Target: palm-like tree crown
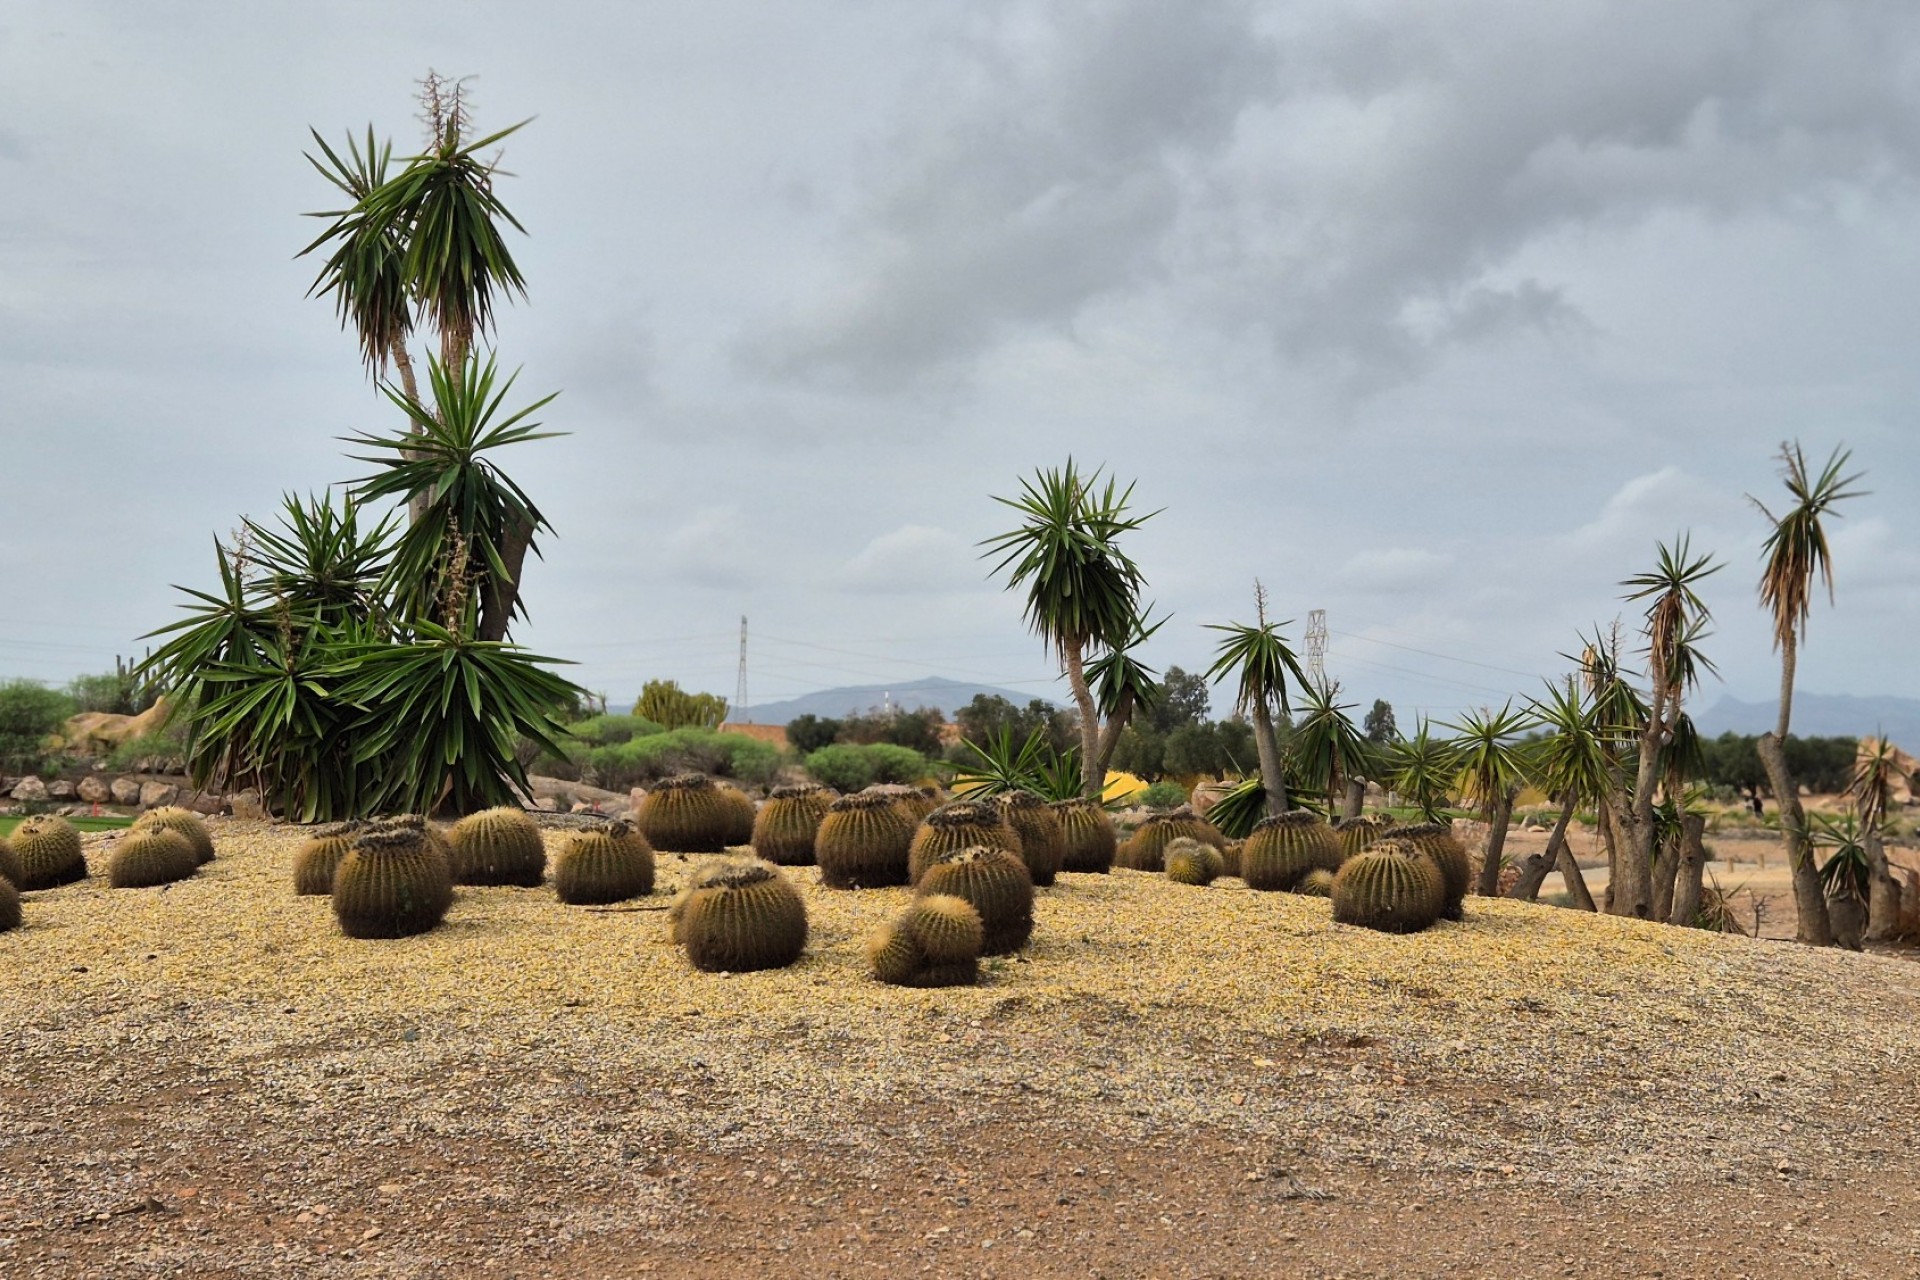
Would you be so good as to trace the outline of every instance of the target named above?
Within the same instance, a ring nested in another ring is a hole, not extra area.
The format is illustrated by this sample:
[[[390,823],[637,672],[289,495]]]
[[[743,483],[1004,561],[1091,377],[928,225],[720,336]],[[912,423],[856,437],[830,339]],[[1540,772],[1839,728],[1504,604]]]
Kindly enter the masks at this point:
[[[1864,473],[1844,474],[1851,452],[1837,447],[1817,476],[1809,472],[1800,444],[1794,442],[1781,444],[1782,476],[1795,504],[1778,517],[1756,498],[1748,497],[1773,526],[1763,545],[1764,565],[1759,584],[1760,599],[1772,616],[1775,648],[1804,636],[1816,574],[1824,583],[1832,600],[1833,588],[1831,555],[1822,519],[1841,501],[1865,494],[1854,486]]]
[[[1456,786],[1463,799],[1491,808],[1524,783],[1528,771],[1518,737],[1533,723],[1525,711],[1516,711],[1509,702],[1496,714],[1480,708],[1445,726],[1456,731],[1455,748]]]
[[[1596,803],[1604,794],[1611,780],[1609,742],[1612,729],[1606,722],[1604,705],[1599,698],[1583,696],[1574,677],[1567,677],[1563,682],[1548,685],[1546,697],[1530,700],[1528,711],[1546,735],[1533,751],[1533,764],[1545,788],[1551,795],[1581,804]]]

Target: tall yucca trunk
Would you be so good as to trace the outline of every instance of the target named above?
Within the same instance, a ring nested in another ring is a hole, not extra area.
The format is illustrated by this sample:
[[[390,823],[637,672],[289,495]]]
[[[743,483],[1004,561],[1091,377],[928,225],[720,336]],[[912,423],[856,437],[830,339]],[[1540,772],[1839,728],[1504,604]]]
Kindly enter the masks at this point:
[[[1082,746],[1082,784],[1084,796],[1097,800],[1103,798],[1105,778],[1099,755],[1099,718],[1085,673],[1083,647],[1078,644],[1062,645],[1072,695],[1079,711]]]
[[[1272,816],[1285,812],[1288,806],[1288,801],[1275,728],[1271,713],[1265,698],[1254,700],[1252,711],[1254,734],[1267,815]]]
[[[1797,656],[1797,640],[1790,631],[1781,638],[1782,669],[1779,713],[1775,732],[1763,735],[1756,746],[1776,799],[1782,838],[1792,876],[1796,909],[1796,941],[1813,946],[1833,946],[1834,936],[1804,811],[1784,754],[1784,742],[1788,736]]]

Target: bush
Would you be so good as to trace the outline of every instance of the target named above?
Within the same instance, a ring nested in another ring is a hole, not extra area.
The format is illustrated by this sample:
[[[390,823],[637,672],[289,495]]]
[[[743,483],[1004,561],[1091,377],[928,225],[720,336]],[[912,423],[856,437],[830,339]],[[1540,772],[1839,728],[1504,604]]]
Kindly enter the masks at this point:
[[[821,748],[805,757],[805,766],[815,779],[848,794],[875,783],[912,783],[929,775],[932,767],[926,757],[908,748],[883,743],[866,745],[836,744]]]
[[[1137,803],[1150,808],[1172,808],[1187,803],[1189,796],[1187,790],[1178,783],[1170,780],[1163,780],[1154,783],[1145,788],[1137,798]]]
[[[159,732],[129,739],[113,749],[107,758],[109,769],[126,773],[136,770],[141,763],[154,760],[183,761],[188,753],[182,718],[177,718]]]
[[[804,756],[831,745],[837,741],[842,727],[841,721],[808,713],[800,716],[787,724],[786,731],[789,744]]]
[[[568,727],[568,736],[581,744],[583,751],[589,747],[616,745],[641,737],[653,736],[667,732],[667,726],[637,715],[601,714],[584,719]]]
[[[65,694],[27,680],[16,679],[0,683],[0,770],[11,772],[28,772],[40,769],[46,757],[43,741],[58,730],[74,710],[73,701]]]
[[[597,785],[614,790],[623,790],[676,774],[695,772],[733,779],[755,787],[769,784],[780,766],[780,752],[772,745],[746,736],[698,728],[683,728],[589,749],[583,761],[599,780]]]

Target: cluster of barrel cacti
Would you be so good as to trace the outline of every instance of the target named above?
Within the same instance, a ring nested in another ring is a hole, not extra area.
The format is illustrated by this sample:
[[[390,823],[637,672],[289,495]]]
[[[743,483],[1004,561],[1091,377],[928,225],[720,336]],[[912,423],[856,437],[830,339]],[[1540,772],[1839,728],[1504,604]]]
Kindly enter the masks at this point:
[[[911,841],[909,856],[909,882],[917,885],[933,863],[946,854],[974,847],[987,847],[1000,849],[1021,860],[1021,838],[1003,817],[1000,807],[993,801],[956,800],[933,811],[922,820]]]
[[[1008,954],[1027,945],[1033,930],[1034,887],[1029,873],[1017,853],[1001,846],[975,845],[940,853],[928,863],[916,884],[916,896],[952,895],[969,903],[981,918],[983,930],[982,954]]]
[[[196,867],[215,860],[215,849],[211,834],[203,819],[193,811],[179,807],[169,806],[154,809],[142,814],[133,824],[135,829],[161,829],[173,831],[187,841],[194,855]]]
[[[1158,872],[1164,871],[1164,850],[1174,839],[1186,837],[1223,850],[1227,843],[1225,836],[1186,804],[1168,811],[1150,815],[1117,850],[1114,862],[1121,867],[1136,870]]]
[[[942,987],[974,984],[978,979],[978,961],[986,939],[982,917],[968,900],[949,894],[918,895],[905,909],[870,935],[865,946],[868,963],[875,977],[884,983],[916,987]]]
[[[1464,846],[1453,834],[1449,826],[1436,823],[1388,826],[1379,838],[1404,840],[1434,864],[1441,876],[1443,895],[1440,918],[1456,921],[1462,919],[1462,903],[1471,883],[1473,874],[1470,858]]]
[[[398,938],[423,933],[439,925],[454,897],[450,861],[443,837],[421,818],[401,818],[375,823],[356,833],[352,844],[335,866],[331,898],[333,911],[344,933],[353,938]]]
[[[1410,841],[1384,836],[1346,862],[1335,876],[1330,891],[1333,919],[1338,923],[1356,925],[1390,933],[1408,933],[1426,929],[1439,919],[1446,893],[1439,866]]]
[[[340,861],[352,846],[354,839],[366,824],[355,819],[321,828],[306,839],[296,851],[293,867],[295,894],[325,896],[332,894],[334,874]]]
[[[1306,810],[1294,810],[1259,820],[1240,851],[1240,875],[1250,889],[1261,891],[1292,891],[1315,869],[1337,871],[1343,860],[1340,842],[1332,828],[1317,814]]]
[[[694,968],[710,972],[746,972],[784,967],[795,962],[803,953],[808,934],[808,922],[803,897],[777,866],[757,858],[721,859],[697,869],[689,885],[669,912],[669,926],[674,940],[681,944]]]
[[[1167,878],[1176,883],[1198,886],[1208,885],[1225,873],[1225,860],[1220,850],[1192,838],[1182,836],[1169,842],[1163,852],[1163,862]]]

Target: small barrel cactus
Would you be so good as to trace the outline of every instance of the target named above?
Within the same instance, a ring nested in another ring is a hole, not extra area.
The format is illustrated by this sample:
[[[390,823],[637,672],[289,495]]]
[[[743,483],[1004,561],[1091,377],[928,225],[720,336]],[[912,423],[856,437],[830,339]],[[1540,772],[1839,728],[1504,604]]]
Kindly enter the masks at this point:
[[[1113,823],[1099,802],[1090,798],[1080,797],[1053,803],[1051,807],[1060,819],[1063,836],[1063,857],[1061,870],[1070,873],[1105,874],[1110,870],[1115,858],[1117,840]]]
[[[4,837],[0,837],[0,880],[5,880],[17,888],[24,875],[19,857],[11,845]]]
[[[1222,875],[1237,877],[1241,876],[1243,863],[1242,858],[1245,840],[1229,840],[1220,851],[1223,867]]]
[[[965,900],[952,895],[936,894],[917,898],[895,918],[870,935],[866,945],[868,962],[876,978],[885,983],[919,987],[970,985],[978,979],[978,959],[986,937],[979,913]]]
[[[1015,790],[995,796],[1003,821],[1019,836],[1021,857],[1027,865],[1034,884],[1039,888],[1053,885],[1064,861],[1065,838],[1058,815],[1043,799],[1029,791]]]
[[[1445,891],[1438,867],[1408,842],[1384,837],[1368,850],[1347,861],[1335,876],[1330,894],[1334,921],[1392,933],[1411,933],[1429,928],[1439,917]]]
[[[352,820],[321,829],[301,844],[294,857],[293,876],[296,895],[326,896],[332,893],[334,874],[340,862],[366,824]]]
[[[529,814],[517,807],[503,806],[474,813],[458,821],[449,834],[452,879],[457,884],[484,886],[509,885],[530,888],[538,887],[545,879],[546,853],[541,831]]]
[[[655,856],[649,842],[629,823],[612,819],[563,833],[553,863],[553,884],[559,901],[572,905],[605,905],[651,894],[655,877]]]
[[[1385,825],[1376,819],[1364,817],[1344,818],[1333,824],[1333,830],[1340,843],[1343,859],[1354,855],[1370,847],[1385,832]]]
[[[918,884],[928,867],[944,854],[978,846],[1003,849],[1019,860],[1022,856],[1021,838],[1003,819],[997,805],[990,801],[957,800],[937,809],[924,818],[912,839],[909,861],[909,883]]]
[[[426,932],[439,925],[454,897],[447,857],[435,846],[424,826],[397,822],[380,824],[359,833],[352,847],[336,867],[331,904],[343,931],[352,938],[398,938]]]
[[[727,828],[724,833],[724,848],[743,847],[750,845],[757,815],[757,805],[753,799],[737,787],[722,783],[716,783],[715,789],[727,818]]]
[[[909,848],[914,836],[914,824],[889,796],[868,790],[841,797],[832,804],[815,835],[815,854],[824,886],[847,890],[908,884]]]
[[[1435,864],[1440,873],[1444,890],[1441,919],[1461,920],[1463,900],[1471,885],[1474,873],[1471,860],[1463,844],[1454,835],[1450,826],[1436,822],[1389,827],[1381,837],[1405,840]]]
[[[750,843],[757,856],[776,865],[792,866],[811,865],[815,862],[814,837],[834,798],[830,789],[814,784],[775,787],[756,815],[750,835]]]
[[[1242,851],[1241,877],[1250,888],[1262,891],[1292,890],[1307,873],[1317,868],[1337,871],[1342,859],[1338,841],[1331,828],[1319,815],[1303,809],[1263,818],[1248,837]]]
[[[1324,868],[1317,868],[1311,871],[1296,884],[1293,891],[1304,896],[1330,897],[1337,874]]]
[[[111,857],[108,869],[109,884],[114,888],[141,888],[171,883],[192,876],[201,864],[193,845],[176,827],[156,825],[146,827],[135,826],[121,841]]]
[[[744,972],[786,967],[802,955],[808,934],[806,908],[800,893],[777,867],[757,859],[743,859],[709,873],[687,899],[677,921],[677,931],[693,967],[708,972]]]
[[[915,890],[917,898],[949,894],[966,900],[981,917],[984,933],[983,954],[1008,954],[1026,945],[1032,933],[1034,892],[1030,877],[1017,852],[994,846],[972,846],[941,855],[927,867]]]
[[[0,877],[0,934],[19,927],[22,922],[22,914],[20,894],[15,882],[9,878]]]
[[[203,819],[191,810],[175,806],[169,806],[150,810],[140,816],[133,824],[135,828],[157,827],[174,830],[187,840],[196,857],[196,865],[204,865],[215,858],[215,848],[210,832]]]
[[[1167,878],[1176,883],[1199,886],[1207,885],[1224,873],[1224,860],[1220,851],[1189,837],[1179,837],[1169,843],[1163,852],[1163,862]]]
[[[695,773],[672,776],[659,781],[642,800],[634,822],[651,847],[670,852],[721,852],[740,823],[738,811],[709,776]]]
[[[1116,851],[1116,863],[1123,868],[1155,872],[1164,871],[1164,849],[1175,838],[1188,837],[1221,849],[1227,843],[1225,838],[1212,824],[1197,816],[1190,806],[1182,805],[1168,811],[1150,815]]]
[[[14,830],[11,843],[19,864],[20,878],[14,882],[21,892],[54,888],[85,879],[88,874],[79,832],[65,819],[55,815],[39,815],[26,818]]]

